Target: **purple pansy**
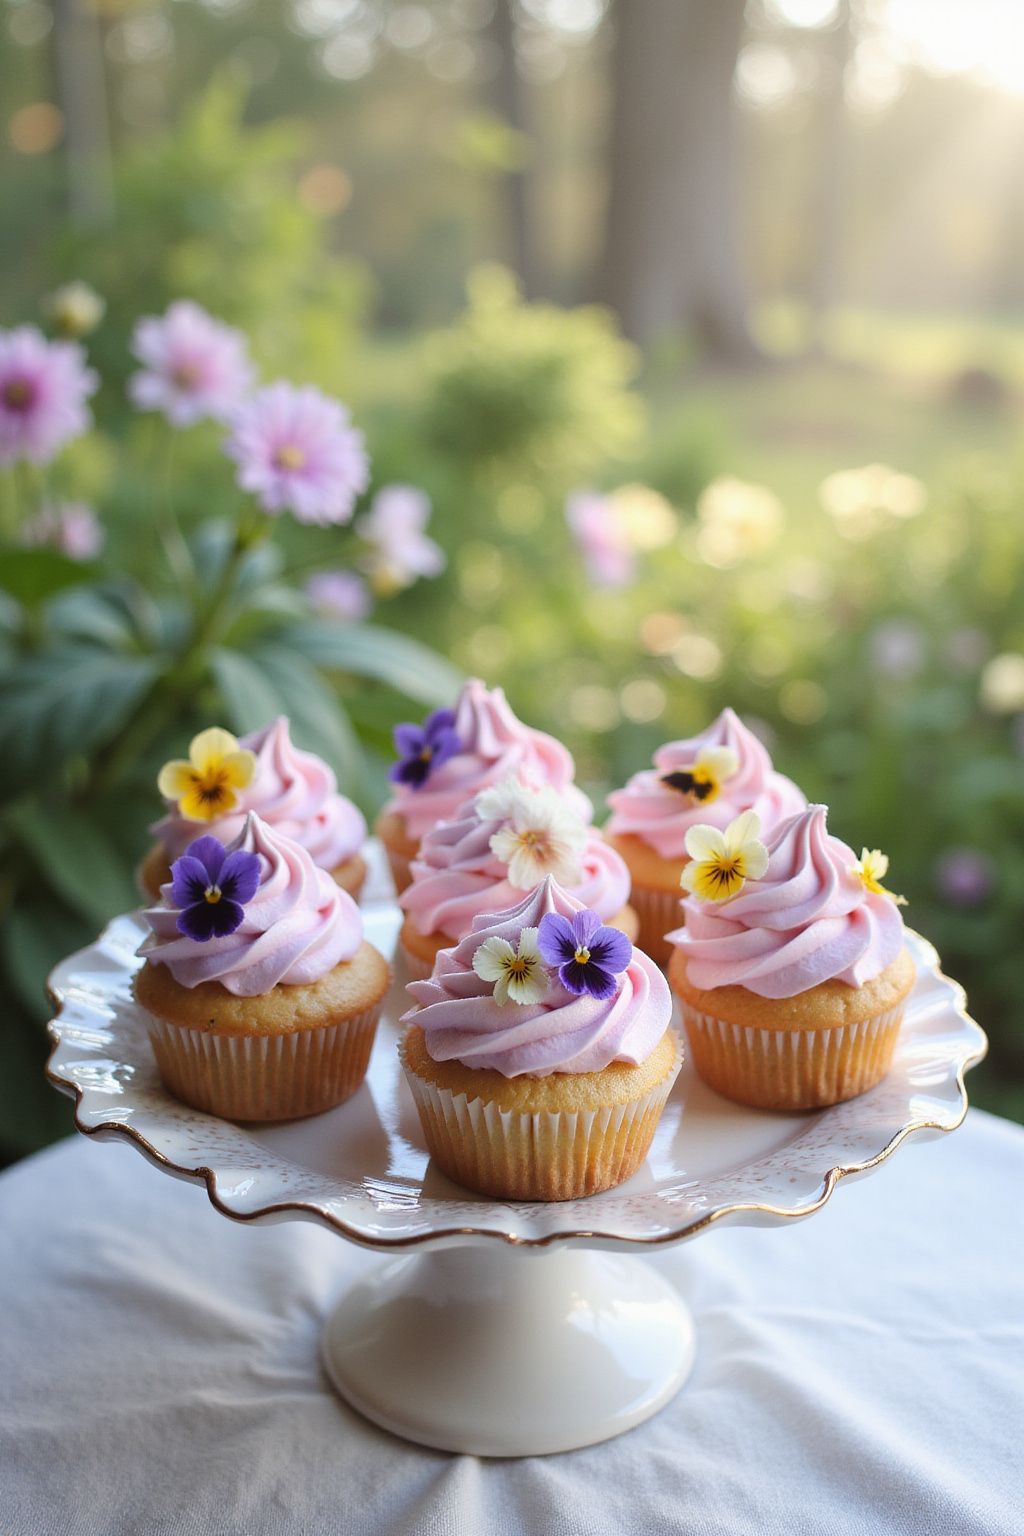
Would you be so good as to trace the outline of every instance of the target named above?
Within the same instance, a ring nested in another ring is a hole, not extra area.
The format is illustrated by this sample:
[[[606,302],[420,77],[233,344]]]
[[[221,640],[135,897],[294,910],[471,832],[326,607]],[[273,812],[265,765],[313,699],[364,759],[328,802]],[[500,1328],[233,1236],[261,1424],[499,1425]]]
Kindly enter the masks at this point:
[[[421,788],[436,768],[463,749],[462,743],[455,729],[455,712],[450,709],[440,709],[433,712],[421,726],[408,723],[396,726],[394,732],[394,744],[400,760],[390,769],[390,777],[393,782],[407,785],[413,789]]]
[[[607,999],[615,991],[616,977],[630,964],[633,946],[627,936],[619,930],[603,926],[597,912],[585,909],[576,913],[571,920],[555,913],[544,914],[538,929],[538,946],[543,959],[557,970],[559,980],[568,991],[577,996],[586,994],[598,1000]]]
[[[171,900],[180,910],[176,926],[185,937],[200,943],[233,933],[243,921],[245,904],[253,897],[260,883],[260,861],[257,854],[238,849],[229,853],[216,837],[206,835],[192,842],[185,853],[172,864]]]

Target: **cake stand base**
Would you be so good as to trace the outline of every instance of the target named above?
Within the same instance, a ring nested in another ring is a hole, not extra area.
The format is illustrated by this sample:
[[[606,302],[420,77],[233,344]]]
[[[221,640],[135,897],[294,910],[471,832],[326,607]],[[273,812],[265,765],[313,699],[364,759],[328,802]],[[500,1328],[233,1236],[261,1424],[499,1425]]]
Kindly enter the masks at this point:
[[[338,1393],[367,1418],[396,1435],[438,1449],[502,1458],[568,1451],[614,1437],[648,1419],[671,1399],[689,1375],[695,1351],[692,1318],[676,1289],[645,1260],[572,1248],[526,1252],[479,1242],[415,1256],[385,1259],[343,1297],[326,1325],[323,1347],[326,1368]]]

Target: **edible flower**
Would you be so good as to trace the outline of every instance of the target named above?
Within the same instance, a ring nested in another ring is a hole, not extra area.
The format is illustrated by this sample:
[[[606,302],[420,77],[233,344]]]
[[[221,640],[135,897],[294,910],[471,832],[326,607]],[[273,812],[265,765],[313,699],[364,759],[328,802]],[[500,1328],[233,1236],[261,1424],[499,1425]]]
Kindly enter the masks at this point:
[[[462,743],[455,729],[455,712],[450,709],[438,709],[428,716],[422,727],[409,723],[400,724],[394,728],[394,744],[400,760],[391,768],[389,776],[393,782],[407,785],[415,790],[421,788],[436,769],[462,749]]]
[[[202,942],[232,934],[243,922],[245,905],[253,897],[260,883],[260,861],[257,854],[239,849],[229,852],[214,836],[206,835],[192,842],[185,853],[172,864],[171,898],[174,904],[181,909],[176,924],[177,930],[192,941]]]
[[[864,847],[859,861],[850,866],[850,873],[859,879],[869,892],[887,896],[898,906],[907,904],[906,898],[890,891],[881,883],[888,871],[889,857],[878,849],[870,850]]]
[[[234,809],[239,801],[238,791],[250,785],[256,770],[256,757],[252,751],[240,747],[236,738],[224,729],[213,727],[196,734],[189,745],[189,760],[172,760],[163,766],[157,780],[158,789],[165,799],[177,803],[180,814],[188,820],[212,821]]]
[[[739,756],[731,747],[712,747],[702,749],[692,767],[675,770],[661,776],[661,782],[685,796],[693,804],[710,804],[720,795],[722,783],[738,772]]]
[[[538,928],[528,927],[520,932],[517,950],[505,939],[495,936],[488,939],[479,947],[473,958],[473,970],[485,981],[494,982],[493,999],[499,1007],[510,1001],[523,1005],[541,1001],[547,989],[548,980],[538,947]]]
[[[691,861],[684,866],[680,884],[700,901],[724,902],[740,893],[747,879],[760,879],[768,868],[768,850],[759,839],[760,819],[754,811],[746,811],[733,820],[724,832],[709,825],[700,824],[688,829],[684,845]]]
[[[586,994],[600,1001],[609,997],[615,992],[616,978],[631,962],[633,946],[627,936],[619,930],[603,926],[597,912],[585,908],[568,919],[556,913],[545,913],[538,930],[540,955],[557,970],[559,979],[568,992],[578,996]]]
[[[519,889],[530,890],[548,875],[553,875],[562,885],[578,884],[581,877],[579,859],[586,842],[586,829],[581,820],[563,805],[557,792],[550,785],[534,789],[515,783],[510,791],[504,785],[494,794],[483,791],[484,804],[503,803],[506,824],[493,834],[489,843],[490,849],[507,867],[509,884]]]

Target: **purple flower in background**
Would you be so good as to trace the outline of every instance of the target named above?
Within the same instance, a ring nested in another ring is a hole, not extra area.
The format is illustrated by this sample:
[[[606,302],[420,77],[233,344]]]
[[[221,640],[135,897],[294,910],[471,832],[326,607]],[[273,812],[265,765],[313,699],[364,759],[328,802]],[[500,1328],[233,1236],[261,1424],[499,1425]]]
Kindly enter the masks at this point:
[[[586,994],[601,1001],[615,993],[615,977],[627,968],[632,958],[633,947],[627,936],[619,930],[603,926],[597,912],[585,909],[576,913],[571,920],[556,913],[545,914],[539,926],[538,943],[541,954],[546,962],[557,969],[560,982],[571,993],[578,996]]]
[[[306,595],[312,605],[326,616],[345,623],[359,622],[367,618],[372,608],[371,596],[364,580],[354,572],[343,570],[316,573],[308,579],[305,588]]]
[[[85,353],[78,344],[66,341],[48,341],[36,327],[26,326],[0,332],[0,466],[24,459],[41,464],[49,462],[66,442],[88,429],[92,419],[86,400],[97,389],[97,375],[86,366]]]
[[[423,491],[410,485],[394,484],[383,487],[376,493],[369,512],[358,524],[358,533],[371,546],[367,565],[375,589],[382,594],[398,591],[413,584],[420,577],[437,577],[447,565],[444,552],[424,531],[431,515],[431,502]]]
[[[185,937],[198,942],[229,935],[239,927],[244,917],[244,905],[253,897],[260,883],[260,861],[257,854],[237,849],[229,853],[216,837],[206,835],[192,842],[185,853],[172,864],[171,899],[181,910],[175,926]]]
[[[389,776],[393,782],[407,785],[415,790],[422,787],[435,769],[462,750],[462,743],[455,729],[455,712],[450,709],[440,709],[433,712],[421,727],[414,724],[399,724],[394,731],[394,744],[400,760],[391,768]]]
[[[92,508],[80,503],[57,502],[45,504],[22,528],[22,540],[26,545],[51,547],[75,561],[86,561],[93,559],[101,550],[105,537],[103,528]]]
[[[361,433],[351,426],[348,413],[339,403],[311,387],[299,388],[280,380],[263,389],[237,410],[225,451],[238,465],[238,485],[255,495],[266,512],[273,515],[289,509],[301,523],[325,525],[349,522],[357,496],[367,488],[370,469]]]
[[[635,567],[634,555],[623,519],[619,516],[611,498],[587,490],[573,494],[568,498],[565,515],[571,532],[582,556],[588,578],[595,586],[620,587],[628,585],[633,579]]]
[[[172,425],[182,429],[204,419],[226,420],[251,387],[254,377],[244,334],[216,320],[193,301],[181,300],[171,304],[163,316],[148,316],[136,323],[130,349],[143,368],[129,379],[129,395],[140,410],[161,412]]]
[[[979,850],[967,846],[950,848],[938,860],[935,867],[935,879],[938,890],[950,905],[958,907],[974,907],[984,902],[991,893],[994,882],[994,871],[991,859]]]

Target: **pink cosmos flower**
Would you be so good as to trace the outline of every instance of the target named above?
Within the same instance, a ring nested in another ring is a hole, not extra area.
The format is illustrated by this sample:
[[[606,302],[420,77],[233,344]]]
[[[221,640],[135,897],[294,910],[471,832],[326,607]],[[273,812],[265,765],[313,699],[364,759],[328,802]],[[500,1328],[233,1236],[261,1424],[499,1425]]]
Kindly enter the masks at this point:
[[[191,300],[181,300],[171,304],[164,315],[144,317],[135,326],[130,347],[143,368],[129,379],[129,393],[134,405],[143,410],[161,412],[172,425],[181,429],[204,419],[226,420],[251,387],[254,375],[243,334],[218,321]]]
[[[80,503],[58,502],[44,505],[22,528],[22,539],[25,544],[35,546],[48,546],[76,561],[89,561],[99,553],[105,540],[104,530],[92,508]]]
[[[25,458],[37,464],[49,463],[64,444],[89,428],[92,418],[86,400],[98,386],[97,375],[86,365],[85,354],[78,344],[66,341],[48,341],[36,327],[26,326],[0,332],[0,466]]]
[[[623,587],[630,583],[634,576],[635,561],[622,519],[618,516],[610,498],[588,491],[581,491],[569,496],[566,506],[566,520],[582,557],[587,576],[592,584],[603,587]]]
[[[369,512],[360,522],[358,532],[371,548],[367,564],[375,588],[382,592],[392,592],[404,589],[421,577],[437,577],[446,567],[446,557],[439,545],[423,532],[431,514],[431,502],[422,490],[409,485],[393,484],[381,488],[375,496]]]
[[[337,570],[316,573],[308,579],[305,588],[306,595],[313,606],[326,616],[342,622],[359,622],[368,617],[372,607],[372,600],[366,584],[361,577],[351,571]]]
[[[237,484],[255,495],[269,515],[291,510],[299,522],[325,525],[349,522],[357,496],[365,490],[369,479],[369,464],[361,433],[353,427],[344,406],[311,387],[298,388],[280,380],[262,389],[234,413],[232,433],[224,450],[238,465]]]

